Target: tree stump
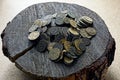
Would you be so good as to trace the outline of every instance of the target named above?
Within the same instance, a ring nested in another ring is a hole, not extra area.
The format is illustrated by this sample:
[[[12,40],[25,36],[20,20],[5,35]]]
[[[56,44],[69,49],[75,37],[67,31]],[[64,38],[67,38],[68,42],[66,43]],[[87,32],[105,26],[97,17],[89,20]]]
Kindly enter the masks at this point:
[[[18,68],[24,72],[33,76],[38,79],[45,80],[104,80],[104,77],[108,68],[111,64],[114,58],[115,46],[115,42],[108,30],[107,26],[106,25],[102,19],[94,12],[84,7],[75,4],[59,3],[55,2],[51,2],[49,3],[42,3],[33,5],[20,12],[12,21],[8,23],[6,28],[4,30],[1,35],[3,46],[3,51],[4,55],[8,57],[12,62],[15,62],[15,64]],[[64,10],[68,10],[73,12],[76,16],[80,17],[84,15],[86,15],[92,18],[93,18],[94,22],[93,24],[97,31],[97,35],[91,40],[91,45],[87,47],[87,48],[86,52],[82,55],[81,56],[76,63],[72,66],[66,66],[63,64],[55,63],[49,60],[46,52],[42,54],[35,50],[33,44],[32,45],[28,39],[28,30],[31,26],[31,25],[34,21],[35,20],[40,18],[44,16],[49,14],[53,14],[57,12],[63,11]]]

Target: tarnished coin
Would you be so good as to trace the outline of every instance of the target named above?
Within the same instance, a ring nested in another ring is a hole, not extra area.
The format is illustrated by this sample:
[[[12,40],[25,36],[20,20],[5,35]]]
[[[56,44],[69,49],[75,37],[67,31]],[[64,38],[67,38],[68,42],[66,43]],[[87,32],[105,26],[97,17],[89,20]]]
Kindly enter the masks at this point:
[[[50,27],[49,29],[48,27],[47,34],[51,35],[55,35],[59,34],[59,28],[57,27]]]
[[[42,26],[44,26],[48,25],[48,21],[43,19],[42,20]]]
[[[40,19],[38,19],[34,21],[34,25],[38,25],[40,28],[42,25],[42,20]]]
[[[64,47],[66,51],[69,51],[71,46],[71,43],[69,41],[65,41],[64,43]]]
[[[65,40],[66,41],[65,37],[63,40],[62,38],[59,42],[63,44],[64,44]]]
[[[87,34],[86,29],[80,29],[80,34],[82,37],[91,38],[93,36],[88,35],[88,32]]]
[[[90,45],[91,42],[90,39],[86,38],[82,38],[82,42],[87,46]]]
[[[46,32],[48,28],[46,26],[42,28],[42,32]]]
[[[32,32],[38,29],[38,25],[34,25],[34,24],[29,28],[29,32]]]
[[[89,25],[86,24],[81,20],[79,20],[79,27],[84,28],[85,28]]]
[[[55,46],[54,44],[53,48],[57,48],[60,49],[61,52],[63,49],[63,45],[60,43],[55,43]]]
[[[36,50],[40,52],[41,52],[45,51],[48,45],[48,42],[45,40],[40,40],[36,46],[35,47]]]
[[[51,15],[47,15],[41,19],[43,19],[43,20],[47,21],[47,25],[51,23],[51,19],[54,17]]]
[[[75,28],[77,28],[77,22],[76,21],[71,19],[70,21],[70,25]]]
[[[28,39],[33,41],[34,40],[38,39],[40,35],[41,34],[37,31],[33,31],[35,32],[31,32],[28,36]]]
[[[64,35],[60,34],[56,34],[58,35],[55,35],[55,39],[54,40],[55,42],[59,42],[60,40],[65,38]]]
[[[64,18],[59,18],[59,17],[55,19],[55,23],[58,25],[62,25],[64,22]]]
[[[79,44],[82,43],[82,39],[78,39],[74,40],[74,45],[78,51],[79,49],[80,51]]]
[[[69,12],[71,11],[67,12],[67,17],[75,19],[75,15],[71,12]]]
[[[50,60],[55,61],[59,58],[61,53],[59,49],[58,48],[54,48],[50,50],[48,56]]]
[[[64,57],[64,63],[67,65],[69,65],[73,63],[74,59],[72,58]]]
[[[86,27],[86,31],[89,35],[93,36],[96,35],[97,32],[96,32],[95,28],[89,27],[87,29]]]
[[[84,43],[80,43],[79,45],[79,49],[83,51],[87,50],[86,49],[86,47]]]
[[[84,53],[83,52],[82,50],[81,50],[76,50],[77,53],[74,53],[78,56],[79,56]]]
[[[66,17],[64,19],[64,23],[69,24],[70,22],[70,18]]]
[[[88,24],[92,24],[93,23],[93,19],[87,16],[82,16],[81,19],[84,23]]]
[[[77,52],[75,47],[71,46],[69,52],[69,53],[72,59],[73,57],[74,59],[77,58],[76,54]]]
[[[40,36],[40,40],[44,39],[45,40],[50,41],[50,37],[45,33],[41,33]]]
[[[76,29],[70,28],[69,27],[68,31],[73,34],[75,35],[79,35],[79,34]]]
[[[55,42],[51,42],[53,43],[49,43],[47,48],[50,52],[51,49],[53,49],[53,47],[55,44]]]

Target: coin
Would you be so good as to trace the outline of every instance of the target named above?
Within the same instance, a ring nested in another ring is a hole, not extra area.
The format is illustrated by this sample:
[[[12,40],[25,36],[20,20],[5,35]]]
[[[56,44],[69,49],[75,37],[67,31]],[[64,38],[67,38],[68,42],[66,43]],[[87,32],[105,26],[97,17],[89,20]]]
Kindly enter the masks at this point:
[[[77,28],[77,22],[76,21],[71,19],[70,21],[70,25],[75,28]]]
[[[87,16],[82,16],[81,19],[84,23],[88,24],[92,24],[93,23],[93,19]]]
[[[28,36],[28,39],[33,41],[34,40],[38,39],[40,35],[41,34],[37,31],[33,31],[35,32],[31,32]]]
[[[75,40],[74,41],[74,45],[78,51],[79,49],[80,51],[79,45],[82,41],[82,39],[77,39]]]
[[[89,27],[87,29],[86,27],[86,31],[89,35],[93,36],[96,35],[97,32],[96,32],[95,28]]]
[[[51,19],[54,17],[51,15],[47,15],[41,19],[43,19],[43,20],[47,21],[47,25],[49,25],[51,23]]]
[[[64,63],[67,65],[69,65],[73,63],[74,59],[72,58],[64,57]]]
[[[55,23],[58,25],[62,25],[64,23],[64,19],[63,18],[59,18],[59,17],[55,19]]]
[[[42,20],[42,26],[44,26],[48,25],[48,21],[43,19]]]
[[[84,28],[85,28],[89,25],[86,24],[81,20],[79,20],[79,27]]]
[[[83,51],[87,50],[86,49],[86,47],[84,43],[80,43],[79,45],[79,49]]]
[[[63,44],[64,44],[65,40],[66,41],[65,37],[63,40],[62,38],[59,42]]]
[[[91,38],[93,36],[88,35],[88,32],[87,34],[86,29],[80,29],[80,34],[82,37]]]
[[[70,18],[66,17],[64,19],[64,23],[69,24],[70,22]]]
[[[53,47],[55,44],[55,42],[51,42],[52,43],[49,43],[47,48],[50,52],[51,49],[53,49]]]
[[[53,48],[57,48],[60,49],[61,52],[63,49],[63,45],[60,43],[55,43],[53,47]]]
[[[72,59],[73,57],[74,59],[78,57],[74,54],[78,53],[76,52],[76,48],[72,46],[71,45],[69,52],[69,53]]]
[[[44,39],[45,40],[50,41],[50,37],[45,33],[41,33],[40,38],[40,40]]]
[[[64,47],[66,51],[70,51],[69,50],[71,46],[71,43],[69,41],[65,41],[64,43]]]
[[[55,35],[55,39],[54,40],[55,42],[59,42],[60,40],[65,38],[64,35],[60,34],[56,34],[58,35]]]
[[[59,28],[57,27],[50,27],[49,29],[48,27],[47,34],[50,35],[55,35],[59,34]]]
[[[40,40],[36,46],[35,47],[36,50],[40,52],[41,52],[45,51],[48,45],[48,42],[45,40]]]
[[[90,39],[86,38],[82,38],[82,42],[87,46],[90,45],[91,42]]]
[[[40,28],[42,25],[42,20],[41,19],[37,19],[34,21],[34,25],[38,25]]]
[[[67,17],[75,19],[75,15],[71,12],[69,12],[71,11],[67,12]]]
[[[78,31],[72,28],[69,28],[68,31],[73,34],[75,35],[79,35],[79,33],[77,32]]]
[[[42,32],[46,32],[48,28],[46,26],[42,28]]]
[[[50,60],[55,61],[59,58],[61,53],[59,49],[58,48],[54,48],[50,50],[48,56]]]
[[[29,32],[32,32],[38,29],[38,25],[34,25],[34,24],[29,28]]]
[[[84,53],[83,52],[82,50],[81,50],[76,50],[76,53],[74,53],[78,56],[79,56]]]

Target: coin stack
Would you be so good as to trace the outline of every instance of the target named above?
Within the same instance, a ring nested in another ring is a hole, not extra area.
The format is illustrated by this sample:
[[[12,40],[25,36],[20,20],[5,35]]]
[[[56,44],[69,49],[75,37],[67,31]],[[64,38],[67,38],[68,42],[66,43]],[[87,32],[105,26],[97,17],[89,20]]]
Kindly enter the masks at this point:
[[[47,15],[44,17],[40,19],[35,20],[31,27],[29,28],[29,32],[28,39],[32,42],[36,42],[35,49],[40,52],[43,52],[48,51],[48,57],[51,61],[56,62],[62,62],[67,65],[69,65],[71,64],[79,58],[81,54],[82,54],[86,51],[86,47],[90,45],[91,44],[91,40],[96,34],[97,33],[95,28],[93,26],[93,19],[87,16],[83,16],[79,18],[78,18],[74,15],[75,14],[69,11],[65,10],[58,13],[55,13],[51,15]]]

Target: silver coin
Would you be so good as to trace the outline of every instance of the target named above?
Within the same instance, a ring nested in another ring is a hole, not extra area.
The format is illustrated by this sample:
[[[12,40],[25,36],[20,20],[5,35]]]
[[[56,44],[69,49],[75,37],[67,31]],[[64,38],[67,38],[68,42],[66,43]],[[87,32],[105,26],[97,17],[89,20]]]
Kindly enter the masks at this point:
[[[38,31],[33,31],[35,32],[31,32],[28,36],[28,39],[31,40],[35,40],[39,38],[40,34]]]
[[[32,32],[38,29],[38,25],[34,25],[34,24],[29,28],[29,32]]]

